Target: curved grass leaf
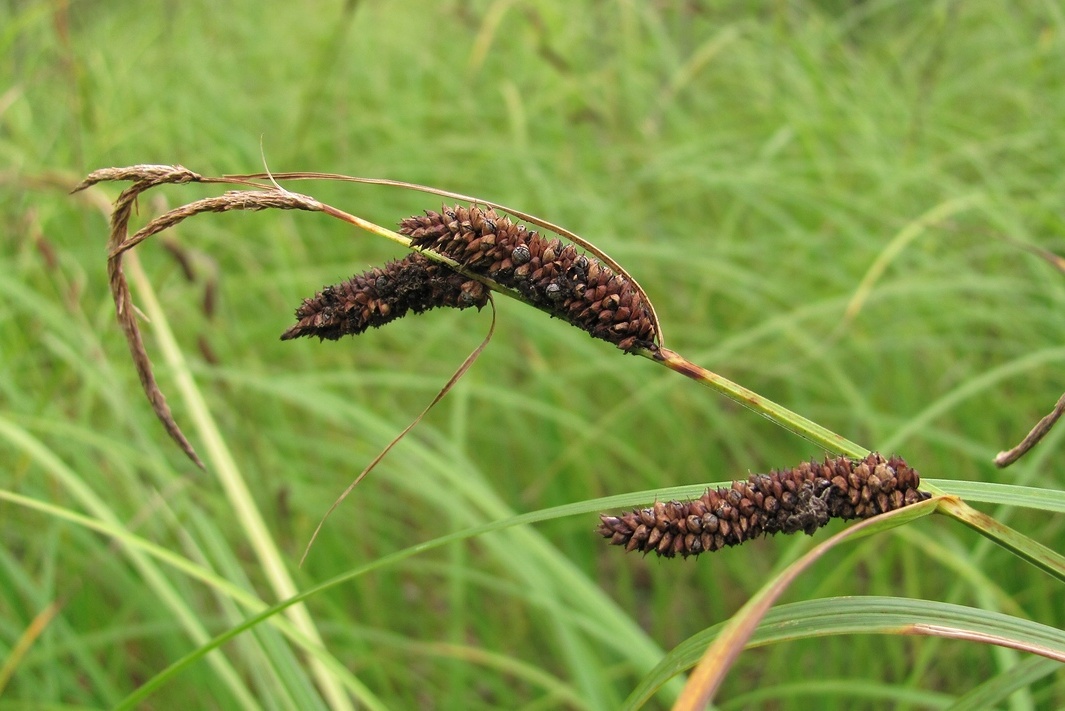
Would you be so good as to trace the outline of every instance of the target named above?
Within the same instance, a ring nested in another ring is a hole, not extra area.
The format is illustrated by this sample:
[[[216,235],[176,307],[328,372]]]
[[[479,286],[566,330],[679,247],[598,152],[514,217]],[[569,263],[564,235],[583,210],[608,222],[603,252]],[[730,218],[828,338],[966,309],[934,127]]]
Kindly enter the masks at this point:
[[[221,596],[239,604],[251,612],[266,609],[266,603],[256,596],[225,578],[181,555],[132,533],[118,523],[85,515],[50,503],[0,489],[0,501],[6,501],[91,530],[113,539],[129,550],[131,556],[143,554],[183,574],[208,586]],[[278,616],[269,621],[308,654],[318,659],[366,708],[383,709],[382,703],[347,669],[334,657],[304,635],[286,618]],[[5,422],[0,419],[0,430],[4,428]]]
[[[916,689],[896,683],[880,683],[867,679],[809,677],[797,682],[760,685],[715,706],[720,711],[732,711],[771,707],[775,703],[790,703],[794,708],[798,699],[808,699],[808,704],[812,709],[829,698],[843,700],[855,706],[860,702],[869,702],[863,706],[881,708],[891,708],[946,709],[954,698],[948,694],[934,690]]]
[[[936,510],[939,499],[934,498],[865,520],[833,536],[815,547],[775,576],[750,598],[726,624],[712,644],[707,648],[673,709],[694,711],[703,709],[712,699],[728,671],[773,603],[796,578],[827,552],[841,543],[895,527],[929,514]]]
[[[922,481],[932,484],[949,494],[957,496],[970,503],[975,502],[1005,505],[1065,514],[1065,491],[1054,489],[988,482],[938,479],[923,479]]]
[[[1033,683],[1061,670],[1062,666],[1058,661],[1042,657],[1030,657],[991,678],[970,690],[958,699],[949,707],[949,711],[979,711],[990,708],[999,703],[1018,690],[1026,688]]]
[[[827,636],[858,634],[930,635],[963,638],[1007,646],[1043,655],[1024,679],[1033,680],[1059,666],[1050,660],[1065,661],[1065,631],[1013,616],[966,606],[927,600],[874,596],[862,597],[836,597],[781,605],[769,611],[743,648],[755,648],[777,643]],[[729,623],[722,623],[693,635],[673,649],[653,672],[646,677],[626,701],[625,709],[639,709],[665,681],[695,665],[709,644],[719,637]],[[1015,690],[1015,685],[1006,685],[1005,692]]]
[[[250,598],[247,593],[188,560],[122,529],[120,525],[88,517],[45,502],[37,501],[14,493],[0,490],[0,499],[69,521],[112,537],[194,578],[209,584],[218,592],[260,612],[193,651],[150,680],[123,701],[117,708],[132,708],[180,671],[203,658],[220,645],[263,621],[272,620],[284,631],[306,647],[310,642],[282,618],[271,620],[280,612],[288,607],[355,578],[447,544],[512,527],[576,515],[585,515],[601,510],[610,499],[595,499],[537,511],[469,528],[401,550],[345,573],[270,607],[264,607],[260,600]],[[349,689],[359,692],[360,699],[371,707],[380,707],[374,697],[349,675],[347,682]],[[328,665],[332,659],[327,656],[320,660]],[[312,644],[307,650],[313,655],[316,651]]]
[[[954,497],[943,497],[940,501],[939,512],[949,516],[966,525],[1061,581],[1065,583],[1065,557],[1031,538],[1022,534],[991,517],[969,506],[961,499]]]

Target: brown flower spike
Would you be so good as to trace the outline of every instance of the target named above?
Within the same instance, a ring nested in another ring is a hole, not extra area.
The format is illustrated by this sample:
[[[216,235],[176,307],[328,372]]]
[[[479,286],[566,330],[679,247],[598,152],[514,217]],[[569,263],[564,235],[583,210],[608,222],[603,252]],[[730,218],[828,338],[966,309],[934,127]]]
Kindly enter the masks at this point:
[[[620,516],[602,515],[597,532],[629,551],[653,552],[662,557],[688,556],[711,552],[768,534],[805,532],[810,535],[833,518],[850,519],[867,518],[925,500],[931,496],[919,490],[919,474],[898,457],[885,458],[876,452],[861,460],[840,457],[804,463],[793,469],[753,475],[745,481],[735,481],[730,487],[709,490],[699,499],[686,502],[656,502],[653,507],[635,510]]]
[[[586,331],[594,337],[610,342],[626,352],[656,348],[656,321],[638,286],[600,261],[578,252],[577,248],[558,239],[549,240],[489,208],[474,207],[446,207],[402,220],[399,232],[410,238],[413,247],[432,251],[453,260],[467,272],[516,291],[529,303]],[[482,308],[489,296],[485,285],[417,253],[407,258],[356,276],[339,285],[327,287],[310,299],[306,299],[296,312],[298,323],[282,335],[282,341],[307,335],[333,340],[349,334],[354,335],[404,316],[408,312],[421,313],[437,306]]]
[[[421,254],[413,253],[405,258],[354,276],[341,284],[327,287],[310,299],[306,299],[296,312],[298,322],[281,336],[282,341],[304,336],[317,336],[323,340],[335,340],[345,335],[357,335],[372,327],[377,328],[410,312],[421,313],[436,307],[450,307],[462,309],[475,306],[479,309],[488,302],[488,291],[485,286],[458,273],[444,265],[433,262]]]
[[[594,337],[610,342],[627,352],[653,347],[656,334],[652,314],[636,286],[598,260],[579,253],[575,247],[558,239],[547,239],[491,209],[444,206],[440,213],[432,211],[402,220],[399,232],[410,237],[414,246],[431,250],[454,260],[466,269],[517,291],[533,305],[584,330]]]

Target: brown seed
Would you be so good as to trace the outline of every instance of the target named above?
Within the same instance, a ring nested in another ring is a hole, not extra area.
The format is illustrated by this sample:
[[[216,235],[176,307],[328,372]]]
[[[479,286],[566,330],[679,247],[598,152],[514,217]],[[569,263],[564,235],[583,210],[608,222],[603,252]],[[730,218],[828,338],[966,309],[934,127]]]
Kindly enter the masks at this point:
[[[656,548],[658,553],[664,555],[670,550],[674,539],[674,533],[667,531],[662,534],[662,536]]]
[[[632,539],[642,544],[647,541],[650,535],[651,529],[644,525],[640,525],[633,531]]]
[[[511,259],[515,265],[522,265],[528,263],[532,256],[528,246],[525,244],[520,244],[514,248],[511,254]]]
[[[716,550],[714,542],[715,535],[705,530],[700,537],[702,550],[710,552]]]
[[[754,502],[745,498],[740,500],[737,506],[741,517],[744,517],[741,520],[745,519],[753,514],[756,509]]]

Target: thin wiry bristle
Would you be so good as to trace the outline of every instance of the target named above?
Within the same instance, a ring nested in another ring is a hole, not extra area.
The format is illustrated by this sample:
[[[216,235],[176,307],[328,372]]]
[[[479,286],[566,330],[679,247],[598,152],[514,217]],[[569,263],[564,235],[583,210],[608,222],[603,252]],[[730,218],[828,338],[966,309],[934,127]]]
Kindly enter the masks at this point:
[[[899,457],[886,459],[876,452],[856,461],[845,457],[831,458],[822,463],[811,461],[789,470],[753,475],[745,481],[736,481],[728,488],[709,490],[700,498],[689,502],[656,502],[652,508],[637,509],[619,516],[601,515],[597,533],[629,551],[653,552],[662,557],[688,556],[736,545],[763,535],[803,532],[810,534],[833,518],[847,519],[866,518],[925,500],[931,495],[919,490],[920,476]]]

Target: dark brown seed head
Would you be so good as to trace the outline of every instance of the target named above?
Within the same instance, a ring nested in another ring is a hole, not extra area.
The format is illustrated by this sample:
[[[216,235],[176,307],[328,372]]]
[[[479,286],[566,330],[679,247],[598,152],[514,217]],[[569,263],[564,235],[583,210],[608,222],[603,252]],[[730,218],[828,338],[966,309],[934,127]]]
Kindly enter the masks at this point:
[[[866,518],[928,499],[930,494],[919,491],[919,475],[898,456],[886,459],[876,452],[856,461],[843,457],[826,459],[824,463],[806,462],[793,469],[753,475],[728,487],[708,491],[697,500],[688,502],[656,502],[651,508],[637,509],[619,516],[601,515],[597,532],[615,545],[665,557],[696,555],[717,550],[768,534],[801,532],[812,534],[832,518]],[[637,529],[659,531],[659,536],[638,537],[634,533]],[[673,533],[667,546],[661,542],[667,531]]]
[[[420,313],[436,307],[466,308],[472,306],[482,308],[488,301],[488,292],[482,283],[471,280],[447,267],[430,261],[421,254],[413,253],[405,258],[354,276],[341,284],[327,287],[310,299],[306,299],[296,311],[297,323],[280,337],[285,340],[306,336],[316,336],[324,340],[335,340],[345,335],[356,335],[404,316],[409,312]]]
[[[650,309],[634,285],[597,260],[579,253],[574,246],[557,239],[547,239],[488,208],[455,206],[444,206],[439,213],[432,211],[402,220],[399,232],[410,237],[414,246],[431,250],[454,260],[466,269],[483,275],[506,287],[514,289],[535,306],[584,330],[594,337],[611,342],[626,352],[652,347],[657,336]]]

